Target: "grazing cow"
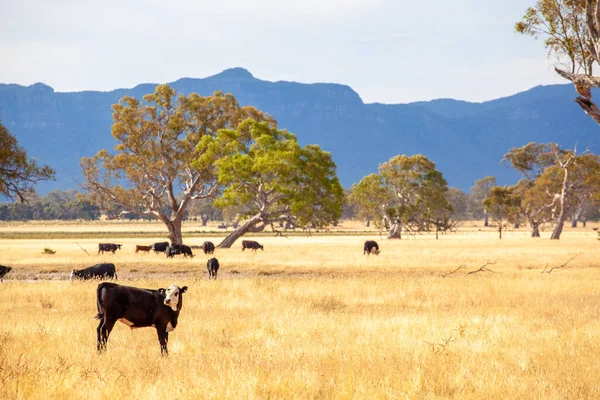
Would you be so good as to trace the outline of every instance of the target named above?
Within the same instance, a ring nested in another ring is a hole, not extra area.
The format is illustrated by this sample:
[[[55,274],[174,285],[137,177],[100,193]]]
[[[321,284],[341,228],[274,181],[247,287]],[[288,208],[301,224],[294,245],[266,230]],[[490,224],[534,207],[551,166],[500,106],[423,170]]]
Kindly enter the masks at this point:
[[[246,248],[251,249],[254,251],[255,251],[260,248],[260,249],[264,251],[264,248],[262,244],[261,246],[258,242],[249,240],[243,240],[242,243],[242,250],[243,252]]]
[[[191,259],[194,256],[190,247],[186,245],[180,244],[182,245],[174,244],[172,245],[167,247],[166,252],[167,258],[173,258],[175,254],[176,255],[183,254],[187,259],[188,255]]]
[[[213,243],[209,241],[205,241],[203,244],[202,249],[203,247],[204,254],[214,254],[215,247]]]
[[[90,279],[117,279],[117,276],[115,266],[113,263],[101,263],[83,269],[77,270],[73,269],[70,276],[70,280],[79,279],[87,280]]]
[[[167,355],[168,332],[172,331],[176,328],[183,301],[183,295],[187,290],[187,286],[179,287],[173,284],[166,289],[162,288],[155,290],[124,286],[113,283],[104,282],[98,285],[97,292],[97,305],[98,313],[95,318],[101,320],[97,328],[97,348],[99,352],[106,349],[107,341],[111,331],[118,320],[132,329],[146,327],[154,327],[157,332],[162,355]]]
[[[116,251],[116,250],[121,249],[122,244],[104,243],[100,243],[99,246],[98,254],[111,251],[114,255]]]
[[[152,251],[152,246],[136,245],[136,249],[135,252],[138,253],[140,251],[148,253],[151,249]]]
[[[370,240],[369,240],[364,243],[364,250],[363,254],[367,254],[368,255],[373,254],[378,255],[380,252],[377,242]]]
[[[0,282],[1,282],[3,277],[9,272],[12,270],[12,267],[8,266],[4,266],[0,265]]]
[[[217,259],[213,257],[214,258],[209,259],[207,263],[207,267],[209,275],[209,279],[217,279],[217,272],[219,268],[219,263]]]
[[[157,242],[159,243],[154,243],[151,247],[152,250],[156,253],[162,253],[166,252],[167,247],[169,247],[169,243],[167,242]]]

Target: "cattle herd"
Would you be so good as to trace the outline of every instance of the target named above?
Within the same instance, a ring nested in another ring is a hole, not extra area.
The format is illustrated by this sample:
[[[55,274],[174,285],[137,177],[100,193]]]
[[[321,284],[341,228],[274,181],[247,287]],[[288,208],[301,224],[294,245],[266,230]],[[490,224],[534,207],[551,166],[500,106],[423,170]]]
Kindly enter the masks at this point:
[[[168,288],[146,289],[121,285],[110,282],[103,282],[98,285],[96,293],[97,314],[96,319],[100,320],[97,330],[97,351],[101,352],[106,349],[108,338],[117,321],[123,323],[131,328],[152,327],[156,329],[160,346],[161,354],[167,355],[168,334],[176,328],[179,314],[183,304],[183,294],[188,290],[187,286],[170,285]],[[114,263],[100,263],[86,268],[71,270],[70,279],[117,279],[116,269]],[[191,247],[184,245],[170,244],[166,242],[159,242],[150,246],[136,245],[135,252],[146,252],[165,253],[168,259],[175,255],[182,254],[186,257],[193,257]],[[217,258],[213,257],[207,261],[207,268],[210,279],[217,280],[217,273],[220,266]],[[380,254],[379,246],[376,241],[369,240],[364,243],[363,255]],[[113,253],[122,248],[122,244],[106,243],[99,243],[98,254],[109,251]],[[242,240],[242,249],[264,250],[264,246],[252,240]],[[215,248],[213,242],[207,241],[202,244],[203,254],[214,254]],[[13,268],[0,265],[0,281]]]

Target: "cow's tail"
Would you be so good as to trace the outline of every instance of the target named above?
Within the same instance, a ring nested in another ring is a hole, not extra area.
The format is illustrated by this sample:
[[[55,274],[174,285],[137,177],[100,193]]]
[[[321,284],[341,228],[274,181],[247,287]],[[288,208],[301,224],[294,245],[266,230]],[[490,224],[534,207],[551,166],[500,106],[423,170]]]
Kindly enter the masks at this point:
[[[95,319],[103,319],[104,317],[103,306],[101,300],[101,293],[105,286],[105,283],[102,283],[98,285],[97,290],[97,307],[98,313],[95,317]]]

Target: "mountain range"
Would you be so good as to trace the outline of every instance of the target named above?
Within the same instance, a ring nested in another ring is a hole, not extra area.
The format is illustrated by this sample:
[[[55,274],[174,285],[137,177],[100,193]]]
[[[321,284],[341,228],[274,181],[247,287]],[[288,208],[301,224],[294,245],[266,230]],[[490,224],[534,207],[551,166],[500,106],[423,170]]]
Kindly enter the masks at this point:
[[[350,86],[328,83],[307,84],[283,81],[272,82],[258,79],[244,68],[233,68],[203,79],[183,78],[168,84],[184,95],[193,92],[206,96],[218,90],[233,94],[241,105],[252,105],[275,116],[279,127],[296,134],[301,144],[317,144],[332,154],[343,187],[349,187],[368,174],[376,172],[379,164],[398,154],[422,154],[434,161],[451,186],[467,191],[477,179],[490,175],[496,176],[498,184],[513,184],[520,177],[514,170],[501,164],[502,157],[513,147],[519,147],[531,142],[556,142],[564,148],[590,149],[594,153],[600,152],[600,127],[585,114],[573,100],[577,96],[572,84],[541,86],[504,98],[478,103],[447,99],[401,104],[365,103]],[[92,156],[103,148],[112,150],[116,142],[111,136],[112,114],[111,105],[126,95],[139,98],[154,91],[156,84],[141,84],[133,88],[108,91],[56,92],[48,85],[37,83],[32,85],[0,84],[0,120],[30,155],[57,170],[57,181],[41,183],[38,187],[40,194],[55,189],[78,189],[82,178],[79,163],[81,157]]]

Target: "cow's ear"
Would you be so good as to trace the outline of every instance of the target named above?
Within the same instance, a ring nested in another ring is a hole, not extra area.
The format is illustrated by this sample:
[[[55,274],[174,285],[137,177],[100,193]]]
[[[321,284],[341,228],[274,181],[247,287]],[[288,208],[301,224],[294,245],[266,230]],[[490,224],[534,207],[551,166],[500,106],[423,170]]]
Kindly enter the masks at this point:
[[[158,292],[163,295],[166,293],[166,289],[162,288],[160,288],[159,287]]]
[[[186,292],[188,288],[187,286],[183,286],[180,290],[181,293],[185,293]]]

